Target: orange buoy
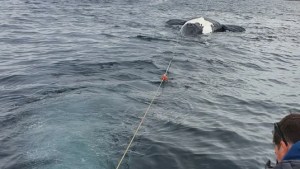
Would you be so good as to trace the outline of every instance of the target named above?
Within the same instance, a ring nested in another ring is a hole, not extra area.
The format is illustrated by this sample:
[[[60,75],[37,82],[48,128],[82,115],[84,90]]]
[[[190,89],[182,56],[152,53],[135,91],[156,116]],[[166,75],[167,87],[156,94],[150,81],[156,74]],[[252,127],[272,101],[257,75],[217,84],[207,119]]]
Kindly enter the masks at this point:
[[[168,77],[166,73],[161,76],[161,80],[165,82],[166,81],[168,81]]]

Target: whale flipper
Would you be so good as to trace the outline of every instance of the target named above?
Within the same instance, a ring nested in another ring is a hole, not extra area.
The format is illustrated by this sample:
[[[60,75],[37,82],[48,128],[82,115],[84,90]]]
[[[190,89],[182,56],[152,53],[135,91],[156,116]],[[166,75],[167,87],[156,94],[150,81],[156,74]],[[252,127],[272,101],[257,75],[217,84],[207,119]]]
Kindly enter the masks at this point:
[[[225,31],[240,32],[244,32],[245,30],[243,27],[234,25],[223,25],[222,30]]]

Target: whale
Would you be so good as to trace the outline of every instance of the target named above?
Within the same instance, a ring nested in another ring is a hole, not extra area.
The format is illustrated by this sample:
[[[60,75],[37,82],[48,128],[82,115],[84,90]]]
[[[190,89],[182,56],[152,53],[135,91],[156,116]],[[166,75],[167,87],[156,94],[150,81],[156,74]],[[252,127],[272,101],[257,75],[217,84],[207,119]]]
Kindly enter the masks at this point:
[[[167,21],[166,24],[170,26],[180,26],[180,33],[184,36],[196,36],[202,34],[209,34],[215,32],[224,32],[228,31],[235,32],[244,32],[245,30],[243,27],[235,25],[229,25],[221,24],[218,22],[212,19],[204,17],[197,17],[199,18],[189,19],[191,20],[176,19],[172,19]]]

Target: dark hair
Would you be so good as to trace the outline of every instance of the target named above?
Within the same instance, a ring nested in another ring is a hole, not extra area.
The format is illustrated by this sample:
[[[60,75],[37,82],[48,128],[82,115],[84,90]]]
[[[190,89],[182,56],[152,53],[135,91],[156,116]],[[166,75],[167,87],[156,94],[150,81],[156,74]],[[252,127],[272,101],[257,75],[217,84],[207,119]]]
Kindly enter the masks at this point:
[[[285,139],[287,142],[293,144],[299,141],[300,141],[300,114],[290,114],[286,116],[279,122],[277,123],[278,129],[274,128],[273,141],[274,144],[279,145],[280,141]],[[281,132],[282,134],[279,133]],[[275,124],[274,126],[276,126]],[[281,131],[278,131],[279,130]],[[283,137],[285,138],[282,138]]]

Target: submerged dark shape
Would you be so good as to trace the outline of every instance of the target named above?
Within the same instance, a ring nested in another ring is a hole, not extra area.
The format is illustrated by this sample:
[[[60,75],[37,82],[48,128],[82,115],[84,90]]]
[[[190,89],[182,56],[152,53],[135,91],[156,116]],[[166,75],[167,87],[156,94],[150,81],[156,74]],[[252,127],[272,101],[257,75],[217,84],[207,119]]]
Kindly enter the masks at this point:
[[[208,18],[200,17],[201,18],[190,19],[192,20],[173,19],[166,21],[167,25],[172,26],[181,26],[180,31],[182,35],[187,36],[195,36],[201,34],[206,34],[214,32],[223,32],[227,31],[238,32],[244,32],[245,30],[243,27],[234,25],[224,25],[214,20]]]

